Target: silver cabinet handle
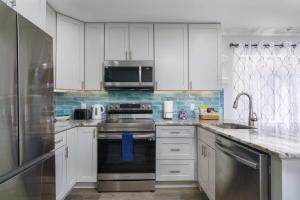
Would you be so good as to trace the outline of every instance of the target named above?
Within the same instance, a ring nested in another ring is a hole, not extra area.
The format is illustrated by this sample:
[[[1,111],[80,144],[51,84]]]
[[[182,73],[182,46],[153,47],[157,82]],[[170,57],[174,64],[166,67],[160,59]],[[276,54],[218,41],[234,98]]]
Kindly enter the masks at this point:
[[[103,81],[100,81],[100,90],[103,89]]]
[[[126,60],[128,60],[128,52],[126,50]]]
[[[155,90],[158,90],[158,82],[156,80],[155,85]]]
[[[180,132],[175,131],[171,131],[170,134],[180,134]]]
[[[203,145],[201,145],[201,155],[204,156],[203,151]]]
[[[180,170],[171,170],[170,173],[175,174],[177,174],[181,172]]]
[[[84,81],[82,81],[82,91],[84,88]]]
[[[68,157],[69,153],[68,148],[67,146],[65,149],[65,158],[68,158],[69,156]]]
[[[58,144],[64,140],[62,139],[58,139],[60,140],[55,141],[55,144]]]
[[[97,138],[96,137],[96,129],[93,129],[93,139]]]
[[[179,150],[181,149],[170,149],[170,151],[177,152],[181,151]]]
[[[190,90],[192,90],[192,80],[191,82],[190,80],[189,85]]]
[[[132,53],[133,52],[129,51],[129,60],[132,60]]]

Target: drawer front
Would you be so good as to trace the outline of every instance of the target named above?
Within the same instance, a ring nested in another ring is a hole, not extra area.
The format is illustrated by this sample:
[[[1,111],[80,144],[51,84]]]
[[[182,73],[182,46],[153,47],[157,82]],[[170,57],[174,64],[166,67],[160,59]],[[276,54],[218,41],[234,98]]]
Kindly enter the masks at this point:
[[[198,134],[197,133],[198,137],[198,140],[202,140],[204,142],[212,148],[215,149],[215,135],[216,134],[212,133],[211,132],[201,128],[198,128],[198,132],[197,130]]]
[[[156,136],[159,137],[174,137],[172,138],[181,137],[194,137],[195,129],[195,127],[193,126],[156,126]]]
[[[193,181],[195,180],[194,173],[194,160],[157,160],[156,165],[156,181]]]
[[[65,131],[55,134],[55,149],[57,149],[65,145],[66,145],[66,131]]]
[[[194,159],[195,157],[195,142],[194,138],[157,138],[156,143],[156,155],[157,159],[177,159],[175,160],[182,159]]]

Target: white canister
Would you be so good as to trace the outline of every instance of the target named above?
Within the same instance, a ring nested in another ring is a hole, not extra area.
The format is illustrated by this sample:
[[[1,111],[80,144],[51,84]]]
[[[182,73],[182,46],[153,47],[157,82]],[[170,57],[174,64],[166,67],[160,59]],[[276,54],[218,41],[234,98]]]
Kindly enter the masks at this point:
[[[163,116],[164,115],[163,117],[166,119],[172,119],[173,117],[173,101],[164,101],[164,112]]]

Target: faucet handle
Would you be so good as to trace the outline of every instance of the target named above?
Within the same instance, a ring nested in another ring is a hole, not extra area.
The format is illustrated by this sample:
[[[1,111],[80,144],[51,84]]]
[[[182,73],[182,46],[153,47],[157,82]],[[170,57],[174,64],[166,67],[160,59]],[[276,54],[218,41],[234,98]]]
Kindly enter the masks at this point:
[[[250,120],[254,122],[258,121],[258,118],[256,113],[254,111],[253,113]]]

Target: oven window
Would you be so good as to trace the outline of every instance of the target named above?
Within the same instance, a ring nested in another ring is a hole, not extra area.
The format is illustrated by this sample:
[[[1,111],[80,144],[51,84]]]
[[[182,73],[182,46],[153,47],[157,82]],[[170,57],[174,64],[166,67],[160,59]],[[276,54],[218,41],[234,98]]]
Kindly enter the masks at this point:
[[[142,82],[153,82],[153,68],[151,67],[142,67],[141,69],[142,73],[141,73],[142,75],[142,79],[141,77]]]
[[[122,161],[122,140],[118,139],[115,140],[111,139],[98,139],[98,173],[155,173],[155,141],[151,141],[147,139],[134,140],[134,159],[131,161]]]
[[[106,68],[105,69],[105,82],[139,82],[139,67],[108,67]]]

